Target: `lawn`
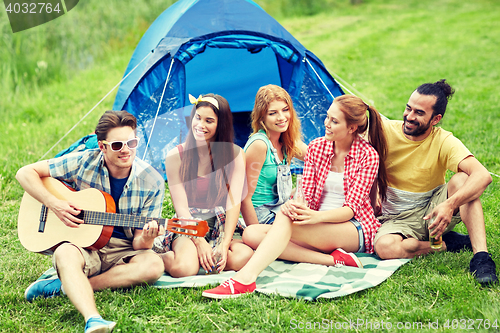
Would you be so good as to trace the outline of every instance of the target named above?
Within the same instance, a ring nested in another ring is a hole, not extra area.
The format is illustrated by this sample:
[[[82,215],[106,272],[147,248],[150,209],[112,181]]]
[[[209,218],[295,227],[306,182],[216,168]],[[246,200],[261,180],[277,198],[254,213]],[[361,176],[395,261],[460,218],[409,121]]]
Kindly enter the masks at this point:
[[[400,120],[409,95],[419,84],[446,78],[456,91],[441,126],[455,134],[493,175],[493,181],[482,196],[489,250],[499,265],[500,241],[500,177],[500,95],[498,87],[500,80],[500,26],[498,22],[500,3],[495,0],[462,1],[458,0],[365,0],[356,6],[347,0],[332,1],[322,0],[323,9],[309,16],[299,16],[293,11],[283,9],[299,0],[274,2],[256,1],[267,9],[303,44],[320,58],[332,73],[348,83],[347,89],[358,94],[389,118]],[[40,299],[31,304],[24,300],[24,289],[51,265],[50,257],[28,253],[17,239],[17,215],[23,191],[14,177],[18,167],[38,160],[120,80],[135,46],[148,26],[166,5],[160,0],[132,0],[127,2],[88,0],[79,4],[69,14],[42,26],[12,35],[5,12],[0,13],[0,61],[0,129],[0,225],[0,332],[71,332],[83,330],[84,320],[67,298]],[[168,290],[142,287],[125,290],[106,290],[95,294],[98,308],[105,318],[118,322],[116,332],[211,331],[320,331],[342,327],[347,331],[417,331],[427,332],[461,330],[500,331],[499,287],[482,288],[467,271],[472,252],[457,253],[440,253],[412,260],[379,286],[342,298],[312,302],[257,294],[235,300],[211,301],[201,297],[202,288]],[[46,156],[52,156],[92,130],[103,111],[112,107],[112,94]],[[171,217],[172,207],[167,194],[163,215]],[[362,321],[365,325],[355,328],[344,323]],[[462,225],[458,231],[467,232]]]

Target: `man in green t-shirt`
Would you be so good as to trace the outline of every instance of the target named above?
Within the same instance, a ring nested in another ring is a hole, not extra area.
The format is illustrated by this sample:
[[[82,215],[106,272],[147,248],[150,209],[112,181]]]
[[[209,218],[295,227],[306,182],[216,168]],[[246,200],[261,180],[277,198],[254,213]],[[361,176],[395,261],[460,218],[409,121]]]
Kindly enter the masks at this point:
[[[488,171],[453,134],[436,126],[444,115],[448,101],[455,91],[444,79],[434,83],[426,83],[417,88],[410,97],[403,115],[403,121],[383,121],[388,143],[388,152],[386,162],[388,178],[387,200],[382,203],[382,214],[379,218],[382,224],[375,238],[375,251],[382,259],[403,258],[410,258],[436,251],[446,251],[458,252],[463,249],[473,250],[474,255],[470,263],[470,271],[481,284],[486,285],[497,282],[496,266],[487,250],[485,227],[483,212],[479,198],[492,180]],[[451,230],[462,220],[470,235],[463,235]],[[440,249],[432,249],[428,237],[438,238],[442,236],[443,243]],[[455,172],[449,183],[444,182],[447,169]]]

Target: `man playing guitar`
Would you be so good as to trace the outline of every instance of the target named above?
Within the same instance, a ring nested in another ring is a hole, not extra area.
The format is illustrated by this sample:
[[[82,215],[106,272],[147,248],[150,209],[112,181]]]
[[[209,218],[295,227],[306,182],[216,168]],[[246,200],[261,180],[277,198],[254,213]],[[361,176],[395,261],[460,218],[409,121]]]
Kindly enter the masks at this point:
[[[99,149],[88,150],[34,163],[23,167],[18,171],[16,177],[26,192],[56,214],[65,225],[71,228],[79,228],[84,221],[78,217],[82,210],[76,203],[58,198],[43,185],[42,178],[52,177],[70,184],[76,190],[94,188],[111,194],[115,202],[117,213],[137,215],[153,218],[160,218],[165,189],[163,177],[152,167],[135,156],[139,140],[136,136],[136,118],[126,111],[106,111],[99,121],[95,131],[98,141]],[[153,220],[144,225],[143,229],[134,229],[123,227],[115,227],[108,243],[99,250],[88,250],[69,242],[64,242],[54,250],[52,259],[59,278],[55,279],[39,280],[30,285],[25,292],[26,299],[30,301],[39,296],[47,298],[65,293],[84,318],[86,322],[85,332],[111,332],[116,323],[102,319],[98,312],[93,295],[94,291],[110,288],[128,287],[144,283],[153,283],[160,278],[164,270],[162,259],[151,250],[155,237],[164,233],[165,229]]]

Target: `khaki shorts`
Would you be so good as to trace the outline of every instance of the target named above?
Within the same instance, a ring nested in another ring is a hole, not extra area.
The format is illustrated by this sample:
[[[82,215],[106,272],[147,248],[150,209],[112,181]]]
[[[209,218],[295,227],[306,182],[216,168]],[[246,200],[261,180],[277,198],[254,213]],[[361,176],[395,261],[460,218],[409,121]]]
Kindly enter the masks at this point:
[[[133,256],[148,252],[155,253],[151,250],[133,250],[132,240],[121,239],[112,237],[108,243],[102,248],[96,251],[90,251],[73,244],[72,245],[79,249],[84,259],[85,263],[83,270],[84,274],[88,277],[100,274],[105,272],[114,266],[129,263]],[[57,270],[57,266],[55,260],[55,256],[52,257],[53,267]]]
[[[437,205],[443,202],[447,199],[448,185],[446,184],[435,192],[425,207],[417,207],[408,211],[393,215],[385,215],[378,217],[379,220],[382,224],[377,233],[374,240],[374,245],[380,237],[387,234],[399,234],[406,238],[414,238],[423,241],[429,241],[429,228],[430,220],[423,220],[423,217],[430,213],[430,206],[432,202]],[[444,232],[445,233],[451,231],[461,220],[460,213],[458,211],[457,215],[453,216],[450,223]]]

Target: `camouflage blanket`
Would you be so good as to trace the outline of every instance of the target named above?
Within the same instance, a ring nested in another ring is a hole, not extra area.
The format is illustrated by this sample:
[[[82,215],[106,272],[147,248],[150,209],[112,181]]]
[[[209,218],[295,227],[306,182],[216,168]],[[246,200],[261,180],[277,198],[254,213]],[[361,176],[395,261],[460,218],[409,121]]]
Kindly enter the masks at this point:
[[[409,261],[408,259],[382,260],[373,255],[357,253],[358,257],[365,268],[343,267],[329,267],[320,265],[301,263],[294,263],[286,261],[277,260],[267,267],[259,276],[256,282],[258,292],[266,294],[278,294],[282,296],[299,298],[307,300],[314,300],[320,298],[334,298],[348,295],[366,289],[377,286],[391,276],[400,266]],[[207,275],[201,274],[183,278],[174,278],[165,273],[153,286],[159,288],[200,287],[218,284],[233,276],[235,272],[229,271],[214,275]],[[57,275],[52,267],[38,279],[45,279]]]

